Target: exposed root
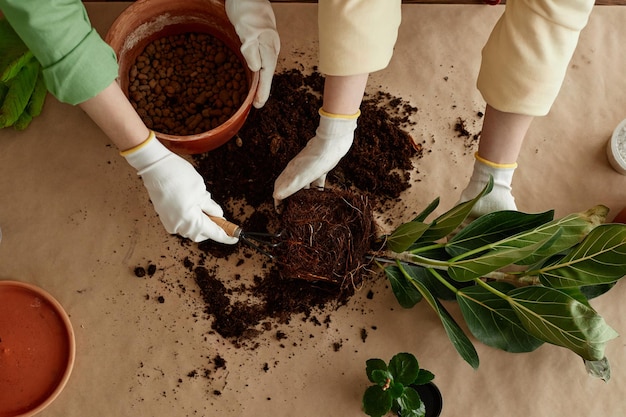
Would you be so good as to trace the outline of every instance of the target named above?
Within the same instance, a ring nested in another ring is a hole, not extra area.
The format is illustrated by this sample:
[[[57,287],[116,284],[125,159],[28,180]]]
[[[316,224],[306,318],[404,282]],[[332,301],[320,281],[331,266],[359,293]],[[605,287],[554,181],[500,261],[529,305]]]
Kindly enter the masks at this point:
[[[283,227],[286,233],[286,240],[280,247],[279,259],[281,267],[281,272],[284,277],[333,283],[342,288],[350,286],[355,290],[360,286],[369,261],[366,256],[375,237],[375,227],[371,208],[367,197],[344,190],[326,190],[322,192],[315,190],[302,190],[289,198],[282,216]]]

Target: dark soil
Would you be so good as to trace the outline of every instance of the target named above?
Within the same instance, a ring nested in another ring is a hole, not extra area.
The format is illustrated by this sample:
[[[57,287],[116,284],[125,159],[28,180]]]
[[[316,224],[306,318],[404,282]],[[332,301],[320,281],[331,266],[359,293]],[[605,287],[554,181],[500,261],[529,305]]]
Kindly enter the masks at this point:
[[[298,153],[315,134],[319,119],[318,112],[322,104],[323,77],[318,73],[307,75],[293,69],[275,75],[272,87],[272,95],[263,108],[258,110],[253,108],[246,122],[238,134],[238,138],[215,150],[195,157],[199,172],[205,177],[208,188],[217,202],[225,202],[231,199],[243,199],[254,208],[266,203],[273,204],[272,197],[274,181],[293,157]],[[353,146],[335,169],[328,174],[327,183],[342,188],[353,188],[370,198],[375,208],[399,197],[401,193],[409,187],[409,179],[415,156],[421,156],[422,144],[415,144],[404,128],[411,127],[410,116],[416,113],[418,109],[387,93],[378,92],[366,95],[362,104]]]
[[[211,317],[213,330],[238,345],[251,346],[243,341],[252,339],[258,334],[272,329],[271,322],[288,323],[294,314],[302,314],[305,319],[319,323],[313,312],[346,304],[356,288],[368,279],[366,254],[375,249],[375,229],[371,214],[393,204],[410,185],[409,181],[415,159],[421,156],[423,150],[405,131],[411,124],[410,117],[418,111],[401,99],[384,92],[365,95],[353,146],[337,167],[327,175],[327,191],[302,191],[289,198],[281,216],[274,209],[272,196],[274,181],[287,164],[316,132],[324,78],[318,73],[306,75],[295,68],[275,75],[270,99],[261,110],[253,109],[237,138],[209,153],[194,156],[194,161],[214,199],[224,207],[228,218],[242,225],[244,231],[275,232],[286,229],[284,243],[274,250],[275,259],[267,259],[263,269],[251,273],[258,274],[244,281],[255,283],[227,289],[225,282],[232,282],[232,277],[222,277],[210,259],[238,256],[237,266],[253,256],[260,256],[243,244],[229,246],[207,241],[198,246],[204,255],[197,261],[186,260],[186,265],[193,273],[206,305],[206,313]],[[236,301],[239,293],[259,301],[255,303]],[[252,216],[243,209],[229,209],[242,206],[241,201],[253,208]],[[312,235],[310,229],[319,229],[320,233]],[[305,260],[303,269],[296,259]]]

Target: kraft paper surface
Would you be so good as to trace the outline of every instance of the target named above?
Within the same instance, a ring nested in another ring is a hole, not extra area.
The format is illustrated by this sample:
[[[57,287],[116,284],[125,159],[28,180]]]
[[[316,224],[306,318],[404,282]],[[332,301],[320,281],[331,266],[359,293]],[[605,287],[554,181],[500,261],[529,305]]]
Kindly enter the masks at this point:
[[[482,363],[475,371],[456,353],[435,313],[424,303],[403,311],[383,279],[355,295],[346,306],[319,315],[332,318],[324,327],[297,317],[259,336],[256,349],[238,348],[212,331],[198,291],[183,260],[198,257],[197,245],[181,245],[179,238],[166,234],[152,208],[140,179],[100,130],[80,109],[63,104],[48,96],[43,112],[26,131],[0,130],[0,279],[18,280],[39,285],[58,299],[70,316],[75,330],[77,350],[75,367],[66,388],[41,417],[186,416],[254,417],[261,416],[361,416],[361,396],[368,384],[364,361],[375,356],[387,360],[396,352],[414,352],[423,367],[433,372],[444,399],[443,416],[620,417],[626,415],[623,391],[626,381],[626,354],[623,336],[609,342],[606,352],[612,364],[612,378],[606,383],[587,375],[580,357],[547,343],[532,353],[509,355],[474,341]],[[481,49],[504,6],[405,4],[395,55],[388,68],[371,76],[368,91],[386,90],[418,107],[410,134],[429,151],[415,162],[414,184],[391,213],[398,224],[410,219],[414,212],[440,196],[440,212],[456,202],[471,173],[475,146],[453,129],[460,117],[472,135],[480,132],[484,103],[475,86]],[[537,212],[554,209],[557,217],[584,210],[601,203],[610,208],[609,220],[626,204],[626,178],[610,168],[604,147],[616,125],[626,117],[626,47],[626,6],[596,6],[570,65],[561,92],[548,116],[534,120],[523,148],[512,186],[520,211]],[[317,62],[316,4],[273,4],[282,43],[278,71],[285,68],[311,69]],[[591,303],[618,333],[626,335],[626,289],[622,281],[611,291]],[[87,3],[88,12],[102,36],[128,3]],[[237,267],[224,260],[206,260],[233,275],[237,268],[255,269],[259,263],[254,258]],[[136,278],[134,268],[154,263],[158,269],[152,278]],[[445,306],[460,320],[459,308],[452,303]],[[225,361],[224,367],[213,366],[217,355]],[[276,331],[284,332],[286,339],[276,340]],[[362,339],[360,329],[367,329],[367,340]]]

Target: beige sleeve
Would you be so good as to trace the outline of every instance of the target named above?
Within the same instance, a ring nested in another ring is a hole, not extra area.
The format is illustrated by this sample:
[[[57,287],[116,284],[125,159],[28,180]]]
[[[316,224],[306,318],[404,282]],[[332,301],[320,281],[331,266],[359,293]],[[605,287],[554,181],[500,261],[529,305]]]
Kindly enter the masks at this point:
[[[319,70],[326,75],[344,76],[369,73],[383,69],[387,66],[392,56],[401,19],[401,0],[319,0],[318,18],[319,36]]]
[[[580,31],[585,27],[594,4],[594,0],[507,0],[505,11],[493,30],[482,52],[482,61],[477,83],[478,88],[486,102],[497,110],[534,116],[541,116],[548,113],[562,85],[568,66],[577,44]]]

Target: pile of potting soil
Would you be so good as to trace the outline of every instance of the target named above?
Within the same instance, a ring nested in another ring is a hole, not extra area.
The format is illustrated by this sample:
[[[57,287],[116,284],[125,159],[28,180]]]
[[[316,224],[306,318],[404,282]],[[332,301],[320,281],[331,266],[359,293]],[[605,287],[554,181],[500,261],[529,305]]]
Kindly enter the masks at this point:
[[[270,98],[262,109],[253,109],[237,137],[218,149],[205,154],[194,156],[194,161],[214,199],[224,207],[226,217],[242,225],[244,230],[277,232],[282,220],[274,209],[272,196],[274,181],[288,163],[315,134],[319,118],[318,111],[322,103],[323,77],[318,73],[307,75],[293,68],[275,75]],[[268,259],[263,270],[250,271],[255,275],[244,281],[254,283],[227,289],[226,282],[232,283],[232,277],[221,277],[219,268],[211,261],[215,257],[237,257],[237,265],[243,264],[252,256],[258,256],[243,244],[230,246],[208,241],[198,245],[203,255],[196,261],[185,259],[186,265],[192,272],[206,304],[206,313],[212,318],[212,329],[240,346],[260,333],[270,329],[267,324],[271,319],[286,324],[295,313],[310,317],[314,309],[335,308],[344,304],[367,277],[359,265],[351,266],[349,285],[340,277],[341,285],[323,280],[286,278],[287,269]],[[414,160],[422,155],[422,146],[414,142],[405,130],[412,125],[411,118],[418,110],[401,99],[383,92],[366,95],[362,104],[353,146],[335,169],[327,176],[327,186],[355,196],[367,202],[368,210],[382,209],[384,205],[398,200],[402,192],[408,188]],[[256,303],[236,302],[236,294],[245,295],[245,299],[256,299]],[[370,245],[374,233],[367,231],[362,240]],[[252,207],[252,216],[248,210],[233,207]]]

